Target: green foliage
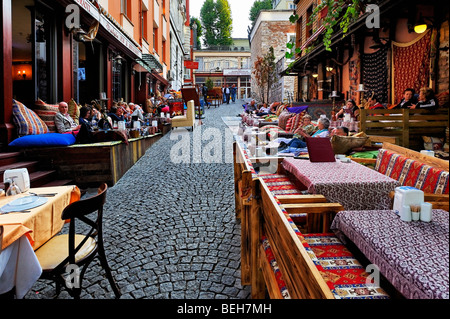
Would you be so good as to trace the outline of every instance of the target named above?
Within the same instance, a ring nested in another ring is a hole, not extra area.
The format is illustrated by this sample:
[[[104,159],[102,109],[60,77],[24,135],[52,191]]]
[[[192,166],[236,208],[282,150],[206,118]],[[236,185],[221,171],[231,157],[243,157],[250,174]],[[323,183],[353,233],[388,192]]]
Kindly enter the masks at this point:
[[[214,85],[213,81],[209,78],[208,78],[205,83],[206,86],[208,90],[212,90],[214,86]]]
[[[231,11],[228,0],[205,0],[205,1],[201,9],[200,16],[204,31],[204,44],[207,46],[233,45],[232,34],[232,22]]]
[[[253,4],[250,10],[250,13],[249,18],[252,23],[253,26],[255,23],[260,11],[263,10],[268,10],[272,9],[272,1],[270,0],[256,0]]]

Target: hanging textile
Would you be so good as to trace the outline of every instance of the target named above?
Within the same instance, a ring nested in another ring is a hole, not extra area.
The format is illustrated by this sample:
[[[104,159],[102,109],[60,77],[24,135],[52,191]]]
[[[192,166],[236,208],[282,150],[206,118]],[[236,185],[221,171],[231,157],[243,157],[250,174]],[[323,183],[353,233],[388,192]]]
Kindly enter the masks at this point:
[[[374,53],[362,55],[362,72],[364,87],[371,95],[374,94],[378,97],[378,102],[383,103],[388,103],[388,70],[387,57],[388,47],[384,46]]]
[[[357,57],[349,62],[348,64],[349,66],[349,70],[350,90],[348,98],[357,101],[358,95],[357,96],[358,92],[357,93],[359,82],[360,58],[360,57],[359,53],[357,53]]]
[[[429,86],[430,74],[430,62],[431,40],[432,32],[428,31],[409,43],[402,43],[392,42],[392,61],[392,105],[397,103],[403,98],[403,91],[407,88],[413,88],[418,93],[420,87]]]

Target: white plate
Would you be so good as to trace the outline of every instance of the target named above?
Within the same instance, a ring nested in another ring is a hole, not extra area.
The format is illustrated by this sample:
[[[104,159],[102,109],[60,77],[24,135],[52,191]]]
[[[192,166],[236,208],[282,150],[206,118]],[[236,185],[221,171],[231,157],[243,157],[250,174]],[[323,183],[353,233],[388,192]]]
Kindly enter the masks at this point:
[[[25,196],[27,197],[18,198],[7,204],[8,205],[12,207],[19,206],[27,205],[33,203],[39,199],[39,197],[37,196]]]

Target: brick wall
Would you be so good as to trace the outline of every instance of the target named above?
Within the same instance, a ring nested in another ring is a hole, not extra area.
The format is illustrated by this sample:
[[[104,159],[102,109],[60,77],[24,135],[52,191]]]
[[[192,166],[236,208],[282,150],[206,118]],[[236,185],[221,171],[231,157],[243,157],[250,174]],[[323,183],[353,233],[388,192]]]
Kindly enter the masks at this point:
[[[262,56],[266,54],[271,46],[274,48],[275,62],[279,60],[283,56],[284,56],[287,49],[286,46],[289,33],[295,33],[295,24],[293,24],[288,20],[286,21],[262,21],[252,41],[251,48],[252,57],[251,62],[252,69],[258,56]],[[259,90],[254,80],[254,76],[252,73],[252,92],[259,95]],[[290,81],[286,81],[284,82],[290,83]]]

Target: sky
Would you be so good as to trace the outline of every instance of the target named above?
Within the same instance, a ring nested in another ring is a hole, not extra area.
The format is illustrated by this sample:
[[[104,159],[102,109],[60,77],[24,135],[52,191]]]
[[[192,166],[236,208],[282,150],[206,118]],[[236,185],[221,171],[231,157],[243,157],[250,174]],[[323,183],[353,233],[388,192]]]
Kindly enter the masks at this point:
[[[232,38],[248,38],[247,29],[251,24],[250,19],[249,21],[250,10],[255,0],[228,0],[231,9],[233,24]],[[200,19],[200,12],[202,5],[203,7],[204,0],[190,0],[190,15],[199,19]]]

